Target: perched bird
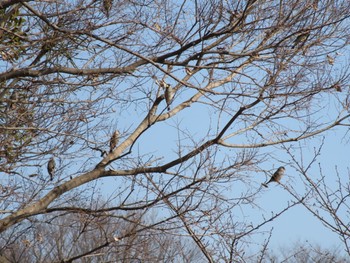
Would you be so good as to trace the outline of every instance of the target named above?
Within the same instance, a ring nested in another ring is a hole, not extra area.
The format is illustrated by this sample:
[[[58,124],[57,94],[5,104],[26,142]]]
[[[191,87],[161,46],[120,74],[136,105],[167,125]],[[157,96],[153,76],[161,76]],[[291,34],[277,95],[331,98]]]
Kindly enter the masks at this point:
[[[340,85],[338,84],[336,84],[333,86],[337,92],[342,92],[342,89]]]
[[[188,68],[185,68],[186,74],[191,75],[193,74],[192,70]]]
[[[161,27],[157,22],[153,24],[153,27],[158,31],[162,30],[161,29]]]
[[[327,54],[327,59],[329,64],[332,65],[333,65],[335,60],[334,59],[332,56],[328,55]]]
[[[116,130],[113,134],[110,140],[110,153],[112,152],[114,148],[118,145],[119,139],[119,135],[120,135],[118,130]]]
[[[167,105],[167,109],[170,110],[170,105],[174,96],[174,91],[170,84],[167,83],[163,80],[159,80],[155,78],[155,81],[157,85],[164,89],[164,95]]]
[[[168,112],[170,109],[170,105],[174,96],[174,91],[172,87],[168,84],[167,85],[165,88],[165,92],[164,94],[167,105]]]
[[[271,182],[275,182],[279,183],[283,175],[284,175],[285,169],[284,167],[279,167],[267,183],[265,183],[261,184],[265,187],[269,187],[266,185],[269,184]]]
[[[107,17],[107,18],[109,17],[109,13],[112,7],[113,1],[114,0],[103,0],[103,11]]]
[[[300,47],[304,45],[308,38],[310,34],[309,32],[304,32],[300,34],[299,34],[295,40],[294,41],[294,45],[293,43],[292,49],[296,48],[298,46]]]
[[[55,161],[53,157],[51,157],[48,163],[47,168],[48,172],[50,176],[50,180],[52,181],[53,179],[55,167],[56,166]]]

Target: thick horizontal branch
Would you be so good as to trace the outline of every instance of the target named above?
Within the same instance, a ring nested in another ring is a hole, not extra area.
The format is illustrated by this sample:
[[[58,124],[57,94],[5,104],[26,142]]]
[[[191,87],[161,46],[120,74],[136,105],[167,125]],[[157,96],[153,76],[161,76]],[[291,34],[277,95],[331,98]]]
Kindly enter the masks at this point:
[[[129,66],[121,68],[111,68],[89,69],[80,69],[65,67],[55,67],[36,70],[27,68],[13,70],[0,74],[0,81],[5,81],[10,79],[14,79],[22,77],[37,77],[54,73],[64,73],[74,75],[78,75],[85,76],[83,75],[104,74],[115,74],[119,75],[128,74],[132,73],[137,67],[145,63],[144,61],[138,61]]]

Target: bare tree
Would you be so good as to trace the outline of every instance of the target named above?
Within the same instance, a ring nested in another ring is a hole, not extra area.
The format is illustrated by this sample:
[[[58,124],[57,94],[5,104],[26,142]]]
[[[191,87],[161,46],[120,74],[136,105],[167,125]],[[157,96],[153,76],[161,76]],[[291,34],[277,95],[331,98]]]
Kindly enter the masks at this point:
[[[347,262],[347,257],[341,256],[342,252],[337,249],[333,248],[325,249],[316,244],[312,244],[306,241],[302,243],[295,243],[288,247],[280,247],[280,253],[276,253],[274,250],[267,258],[266,262],[281,262],[285,263],[294,262],[302,262],[309,263],[307,262],[334,263],[340,263]]]
[[[53,261],[70,262],[100,253],[114,254],[115,240],[125,240],[124,247],[134,248],[134,256],[146,257],[153,248],[145,245],[141,252],[135,244],[144,233],[155,233],[159,244],[162,239],[162,234],[189,237],[208,262],[224,261],[229,262],[244,261],[244,245],[248,237],[295,205],[305,205],[313,215],[319,213],[309,205],[316,199],[320,207],[335,217],[337,208],[328,206],[337,198],[345,207],[348,194],[347,183],[339,178],[340,191],[321,188],[322,182],[309,180],[308,172],[297,158],[292,165],[272,154],[276,149],[288,154],[288,144],[298,147],[298,141],[314,138],[338,126],[349,126],[349,68],[345,54],[349,47],[349,26],[350,4],[346,1],[322,0],[265,1],[253,0],[227,1],[101,1],[0,1],[2,18],[0,22],[0,67],[0,137],[1,205],[0,232],[9,240],[3,240],[2,250],[8,249],[29,229],[43,228],[48,215],[68,230],[71,236],[52,239]],[[296,193],[292,185],[284,186],[293,201],[283,209],[256,225],[237,220],[235,211],[254,205],[262,189],[260,184],[280,166],[298,169],[307,190],[303,193]],[[94,230],[100,230],[99,235],[85,236],[89,241],[80,238],[82,225],[69,226],[69,222],[83,212],[83,223],[93,218]],[[339,219],[332,226],[320,216],[322,222],[341,235],[348,249],[348,225]],[[131,227],[116,232],[100,222],[111,222],[116,218],[121,226]],[[53,155],[56,162],[53,181],[47,173],[47,163]],[[329,101],[335,106],[335,114],[325,115]],[[141,220],[156,212],[159,216],[148,224]],[[110,142],[118,129],[118,142],[110,148]],[[94,238],[106,240],[103,244],[90,241]],[[69,251],[65,250],[67,242],[74,244]],[[184,260],[186,250],[179,248]],[[128,213],[139,216],[130,220]],[[96,202],[102,195],[106,201]],[[265,171],[268,165],[272,171]]]
[[[3,248],[1,251],[2,257],[10,262],[72,262],[78,260],[82,262],[195,262],[204,261],[200,251],[188,238],[178,235],[169,228],[167,232],[161,232],[156,229],[152,218],[143,218],[141,214],[129,213],[120,216],[110,215],[106,212],[100,213],[86,213],[82,209],[80,212],[70,213],[57,213],[42,216],[40,224],[24,223],[9,235],[1,237],[0,243]]]

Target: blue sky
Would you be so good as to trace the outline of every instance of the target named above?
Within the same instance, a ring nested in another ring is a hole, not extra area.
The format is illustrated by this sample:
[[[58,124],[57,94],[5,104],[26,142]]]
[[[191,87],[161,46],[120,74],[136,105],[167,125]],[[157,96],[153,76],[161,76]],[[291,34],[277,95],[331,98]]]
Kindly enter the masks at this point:
[[[294,243],[308,241],[330,249],[336,247],[345,248],[337,235],[322,225],[320,221],[313,216],[301,205],[297,205],[286,212],[273,221],[262,227],[258,232],[265,231],[265,235],[258,235],[254,236],[257,245],[251,245],[250,249],[257,250],[261,248],[260,244],[267,238],[269,232],[273,227],[273,233],[269,248],[277,251],[281,247],[289,246]],[[181,115],[155,126],[142,135],[139,143],[135,146],[134,151],[147,152],[157,156],[164,156],[158,161],[163,164],[175,158],[176,143],[179,138],[176,129],[178,123],[187,128],[191,135],[199,138],[208,132],[208,126],[214,117],[205,111],[197,111],[195,106],[185,110]],[[321,136],[298,142],[287,144],[296,146],[294,153],[299,160],[303,154],[303,162],[307,165],[313,157],[314,150],[318,148],[324,137],[322,152],[308,174],[312,179],[320,178],[318,162],[321,164],[323,173],[327,176],[327,181],[330,187],[335,189],[336,185],[334,174],[337,166],[340,175],[347,179],[347,168],[350,160],[346,136],[347,127],[338,127],[333,130],[328,131]],[[272,215],[282,210],[295,199],[279,185],[271,183],[268,189],[261,188],[259,196],[255,201],[257,206],[253,208],[249,205],[243,206],[238,210],[243,221],[250,222],[254,225],[261,223],[264,217],[268,218]],[[306,190],[301,177],[292,166],[292,162],[289,156],[272,146],[261,150],[261,152],[272,152],[276,159],[266,160],[263,165],[269,173],[281,165],[286,166],[286,174],[282,181],[287,187],[293,187],[297,193],[302,193]],[[253,172],[248,175],[252,181],[252,188],[259,189],[261,183],[267,179],[264,172]],[[228,149],[222,151],[235,153],[235,150]],[[278,159],[282,160],[284,164],[278,163]],[[108,183],[107,188],[112,187]],[[235,188],[234,182],[231,187]],[[131,122],[132,118],[127,121]]]
[[[327,248],[339,247],[343,250],[344,248],[339,236],[327,228],[305,208],[300,204],[283,214],[272,223],[267,225],[264,229],[268,230],[273,226],[273,234],[271,240],[271,244],[273,248],[290,246],[290,244],[299,241],[308,241],[312,243],[318,244],[322,247]],[[337,128],[336,131],[330,131],[325,134],[323,150],[316,163],[310,171],[309,176],[314,179],[320,178],[318,163],[321,165],[323,172],[327,177],[328,187],[336,189],[336,182],[335,171],[336,167],[346,183],[348,179],[348,165],[350,161],[349,146],[344,143],[343,136],[346,132],[346,128]],[[280,186],[276,184],[270,185],[268,189],[264,190],[258,203],[267,215],[274,211],[278,211],[282,209],[289,203],[296,200]],[[285,185],[291,185],[302,192],[304,187],[301,182],[300,177],[294,170],[286,165],[286,176],[282,180]],[[315,139],[313,143],[309,141],[307,146],[303,147],[304,158],[310,160],[313,150],[313,146],[318,147],[320,140]],[[252,211],[252,216],[258,218],[262,211]],[[349,218],[344,214],[340,214],[346,220]]]
[[[139,154],[148,154],[139,159],[144,161],[153,156],[158,158],[157,162],[163,164],[177,157],[177,143],[190,146],[183,148],[183,155],[192,150],[193,146],[207,139],[212,139],[216,134],[218,126],[222,126],[233,113],[227,111],[223,114],[203,104],[199,105],[194,105],[165,122],[156,124],[144,133],[136,144],[131,155],[137,159]],[[286,168],[286,175],[281,182],[288,187],[293,187],[297,193],[305,192],[305,186],[302,182],[302,178],[293,167],[290,157],[276,147],[272,146],[265,149],[259,149],[261,155],[265,155],[264,162],[259,165],[259,169],[266,171],[250,171],[246,172],[252,191],[260,189],[258,197],[254,200],[256,206],[245,205],[237,208],[238,220],[250,222],[254,225],[261,223],[263,218],[267,218],[283,209],[290,203],[296,200],[278,184],[270,184],[269,189],[261,188],[261,183],[266,181],[266,176],[283,164]],[[259,239],[256,243],[260,243],[268,237],[268,231],[273,227],[273,234],[271,240],[271,247],[276,249],[282,246],[287,246],[294,242],[306,240],[317,243],[324,247],[343,246],[338,236],[325,227],[302,206],[297,205],[259,230],[267,231],[265,235],[258,235]],[[139,79],[134,80],[139,86],[132,91],[127,88],[134,88],[129,79],[118,86],[111,85],[118,97],[135,99],[139,97],[144,97],[127,108],[123,108],[118,104],[113,105],[115,112],[110,114],[111,118],[105,122],[112,128],[105,131],[104,138],[97,137],[96,141],[107,142],[114,129],[118,129],[122,133],[130,133],[144,116],[147,103],[149,103],[146,91],[153,92],[153,96],[157,87],[148,75],[156,68],[140,69],[140,73],[151,80],[147,83],[137,83]],[[308,175],[313,179],[320,178],[318,163],[322,166],[323,174],[327,176],[327,182],[330,188],[336,188],[335,168],[337,167],[340,175],[344,180],[348,180],[348,166],[350,159],[348,140],[346,136],[347,127],[339,127],[324,133],[324,144],[321,155],[317,159]],[[285,145],[295,144],[296,149],[293,153],[300,161],[301,155],[305,164],[312,159],[314,148],[319,146],[323,135],[300,142],[289,143]],[[338,113],[334,105],[336,100],[329,99],[326,95],[319,98],[325,107],[319,115],[314,118],[322,121],[334,118]],[[115,186],[121,179],[105,178],[100,183],[106,196],[111,192],[124,190],[122,185]],[[242,75],[233,81],[232,86],[227,85],[225,91],[234,90],[237,83],[244,91],[249,91],[249,88],[245,88],[243,82],[248,87],[254,83]],[[175,106],[179,102],[187,98],[196,91],[183,88],[171,107]],[[256,78],[257,83],[263,80],[266,75],[259,75],[259,70],[253,67],[245,72],[249,77]],[[238,143],[243,138],[247,141],[256,139],[243,135],[230,138],[230,141]],[[228,149],[222,148],[221,152],[233,156],[238,153],[240,149]],[[112,166],[117,168],[121,167],[128,157],[117,161]],[[296,121],[289,120],[284,123],[289,130],[295,125]],[[183,67],[174,70],[176,76],[181,77],[184,73]],[[204,74],[192,83],[201,84],[206,75]],[[273,135],[273,128],[263,127],[263,131]],[[349,92],[348,87],[344,87],[343,92],[338,96],[344,96]],[[46,160],[43,160],[41,169],[45,175]],[[73,169],[64,171],[64,176],[68,177]],[[341,66],[334,68],[335,75],[341,71]],[[237,182],[232,182],[232,188],[240,187]],[[232,102],[232,109],[237,110],[238,106]],[[162,110],[166,107],[164,100],[161,104]],[[181,127],[180,133],[176,128],[179,123]],[[123,91],[131,92],[123,97]],[[218,153],[218,162],[223,156]],[[236,126],[244,127],[244,123],[240,123]],[[174,80],[168,79],[169,83],[174,84]],[[92,161],[90,166],[94,167],[96,163]],[[226,135],[237,127],[232,127]],[[158,72],[159,78],[164,73]],[[145,38],[150,37],[150,35],[145,34]],[[346,59],[340,59],[346,64]],[[257,91],[255,86],[251,91]],[[112,55],[110,62],[114,62]],[[92,155],[99,155],[95,151]],[[319,61],[325,58],[320,56]],[[97,98],[101,94],[95,94]]]

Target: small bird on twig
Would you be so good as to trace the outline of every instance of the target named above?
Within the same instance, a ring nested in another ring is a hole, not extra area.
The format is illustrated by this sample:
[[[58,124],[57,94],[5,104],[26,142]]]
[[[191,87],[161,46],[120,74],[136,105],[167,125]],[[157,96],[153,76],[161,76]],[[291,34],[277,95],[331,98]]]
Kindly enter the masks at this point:
[[[169,85],[167,85],[165,89],[165,93],[164,94],[167,105],[168,112],[170,109],[170,105],[174,96],[174,92],[173,88]]]
[[[170,110],[170,105],[173,99],[174,95],[174,91],[170,84],[167,83],[163,80],[159,80],[155,78],[155,81],[157,85],[164,89],[164,95],[167,105],[167,109]]]
[[[285,168],[281,166],[281,168],[280,166],[272,176],[268,182],[266,183],[262,183],[262,184],[264,187],[268,187],[268,185],[266,184],[269,184],[271,182],[275,182],[279,183],[281,179],[284,174],[285,170]]]
[[[113,4],[113,0],[103,0],[103,11],[107,17],[108,18],[109,18],[109,14]]]
[[[334,89],[338,92],[342,92],[342,89],[340,85],[339,84],[335,84],[334,86],[333,84]]]
[[[304,45],[308,38],[310,34],[309,32],[304,32],[300,34],[299,34],[294,41],[294,43],[292,47],[292,49],[296,48],[297,46],[302,47]]]
[[[328,55],[327,56],[327,60],[330,65],[333,65],[335,61],[335,60],[332,56]]]
[[[48,163],[47,168],[48,172],[50,176],[50,180],[52,181],[53,179],[55,167],[56,166],[55,161],[53,157],[51,157]]]
[[[113,134],[110,140],[110,153],[112,152],[114,148],[118,145],[119,139],[119,135],[120,135],[118,130],[116,130]]]
[[[190,75],[194,74],[193,73],[191,69],[186,67],[185,70],[186,74]]]

